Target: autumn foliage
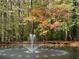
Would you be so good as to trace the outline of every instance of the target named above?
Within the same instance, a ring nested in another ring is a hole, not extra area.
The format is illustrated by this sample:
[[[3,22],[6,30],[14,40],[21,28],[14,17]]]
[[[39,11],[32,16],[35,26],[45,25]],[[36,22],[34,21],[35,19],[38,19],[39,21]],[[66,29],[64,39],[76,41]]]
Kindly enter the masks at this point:
[[[60,22],[58,21],[54,22],[53,24],[49,24],[49,28],[52,29],[58,29],[59,26],[60,28]]]
[[[44,8],[33,8],[32,11],[32,16],[33,16],[41,20],[46,20],[47,19],[46,14],[46,12]]]
[[[34,32],[37,34],[38,34],[39,37],[44,38],[45,36],[45,39],[49,38],[51,35],[51,40],[53,35],[53,39],[54,38],[56,34],[58,37],[59,33],[66,35],[65,36],[65,38],[67,38],[67,34],[70,33],[70,30],[73,25],[71,18],[71,9],[68,7],[71,7],[65,4],[59,4],[61,5],[57,4],[59,5],[52,5],[52,8],[50,10],[45,7],[46,6],[40,7],[33,7],[31,11],[32,13],[30,22],[32,22],[33,21],[35,26],[37,27],[34,28]],[[48,0],[44,0],[43,2],[48,2]]]
[[[58,18],[65,19],[65,20],[69,19],[69,16],[70,18],[68,7],[67,9],[66,5],[56,5],[58,6],[54,6],[51,12],[51,15],[57,17]]]

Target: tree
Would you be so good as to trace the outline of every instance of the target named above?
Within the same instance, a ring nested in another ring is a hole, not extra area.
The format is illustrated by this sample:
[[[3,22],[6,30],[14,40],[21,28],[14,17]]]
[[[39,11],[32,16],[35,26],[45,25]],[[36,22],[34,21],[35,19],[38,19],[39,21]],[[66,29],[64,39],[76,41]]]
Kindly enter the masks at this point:
[[[76,38],[77,26],[77,19],[76,8],[78,5],[77,1],[75,0],[73,0],[73,4],[72,7],[73,5],[72,14],[72,22],[74,22],[75,23],[73,27],[72,26],[71,31],[72,39],[75,39]]]

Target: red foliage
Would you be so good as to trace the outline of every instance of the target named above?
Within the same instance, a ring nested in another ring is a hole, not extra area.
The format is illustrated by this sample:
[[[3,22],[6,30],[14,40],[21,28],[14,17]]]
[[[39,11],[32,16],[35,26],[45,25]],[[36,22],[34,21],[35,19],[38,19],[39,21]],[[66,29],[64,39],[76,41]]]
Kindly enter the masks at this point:
[[[57,6],[58,7],[54,7],[52,10],[52,15],[58,17],[65,19],[69,19],[69,11],[64,7],[63,6],[59,7]]]
[[[51,28],[49,29],[56,29],[60,26],[60,22],[57,21],[52,24],[47,25]]]

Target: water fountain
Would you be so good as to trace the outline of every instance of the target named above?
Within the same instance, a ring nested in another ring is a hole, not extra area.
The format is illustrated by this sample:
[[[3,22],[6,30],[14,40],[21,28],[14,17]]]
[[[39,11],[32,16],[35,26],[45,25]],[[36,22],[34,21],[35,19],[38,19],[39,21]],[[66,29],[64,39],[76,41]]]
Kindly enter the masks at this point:
[[[67,51],[58,49],[54,49],[50,48],[52,49],[46,48],[42,48],[39,46],[42,44],[39,44],[39,45],[34,43],[36,39],[36,35],[33,33],[31,34],[29,34],[29,43],[27,47],[23,47],[17,48],[19,47],[15,48],[0,48],[0,59],[60,59],[58,58],[63,59],[69,59],[67,58],[71,59],[69,57],[69,53]],[[33,30],[33,23],[32,25],[32,32]]]
[[[34,30],[33,26],[34,27],[32,23],[32,34],[29,34],[28,43],[27,47],[11,48],[8,48],[4,49],[6,48],[0,49],[0,59],[53,59],[51,58],[55,59],[53,58],[57,59],[61,58],[64,59],[68,59],[69,57],[69,53],[67,51],[56,49],[43,48],[39,47],[42,45],[40,44],[35,44],[36,39],[36,35],[35,35],[33,30]]]
[[[53,59],[51,58],[55,59],[53,58],[57,59],[61,58],[60,59],[62,58],[63,59],[68,59],[70,54],[66,51],[65,50],[55,49],[50,48],[52,49],[47,48],[43,48],[39,47],[42,45],[40,44],[35,44],[35,42],[37,39],[36,40],[36,35],[34,33],[34,27],[32,23],[32,34],[29,34],[28,43],[27,47],[23,47],[11,48],[4,48],[0,49],[0,59]]]
[[[29,50],[25,52],[28,53],[37,53],[39,52],[35,50],[40,46],[36,46],[36,44],[34,44],[36,37],[36,35],[34,34],[29,34],[29,37],[30,41],[29,39],[29,44],[27,48]]]
[[[68,59],[70,56],[69,56],[69,53],[67,51],[64,51],[64,50],[59,50],[59,49],[48,49],[48,48],[39,48],[38,50],[37,48],[30,47],[33,48],[33,50],[29,48],[29,49],[26,49],[26,48],[9,48],[9,49],[0,49],[0,59],[52,59],[53,58],[54,59],[55,58],[55,59],[59,59],[61,57],[62,59]],[[36,50],[37,49],[37,50]]]

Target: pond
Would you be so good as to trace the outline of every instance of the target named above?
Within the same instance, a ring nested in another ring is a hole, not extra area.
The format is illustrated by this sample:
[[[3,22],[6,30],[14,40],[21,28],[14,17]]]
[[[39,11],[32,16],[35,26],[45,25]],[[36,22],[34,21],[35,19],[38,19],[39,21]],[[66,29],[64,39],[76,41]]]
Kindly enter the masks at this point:
[[[79,48],[72,48],[68,47],[62,48],[47,48],[43,47],[45,48],[38,48],[35,52],[29,53],[28,54],[28,49],[24,48],[10,48],[6,49],[2,48],[0,50],[0,59],[79,59]]]

